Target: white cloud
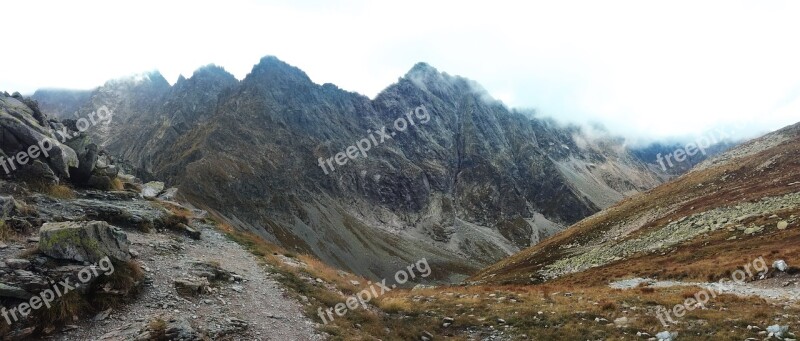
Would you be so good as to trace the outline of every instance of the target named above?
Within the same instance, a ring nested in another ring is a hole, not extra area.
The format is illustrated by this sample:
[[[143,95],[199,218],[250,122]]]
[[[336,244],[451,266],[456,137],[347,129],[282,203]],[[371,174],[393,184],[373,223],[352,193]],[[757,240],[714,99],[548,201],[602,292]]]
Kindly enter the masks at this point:
[[[146,0],[119,4],[115,2],[24,1],[5,5],[0,27],[6,35],[0,70],[0,90],[31,92],[40,87],[92,88],[111,78],[154,69],[160,70],[168,80],[175,81],[180,73],[188,76],[199,66],[216,62],[242,79],[263,55],[274,55],[304,70],[318,83],[328,82],[372,96],[404,74],[415,63],[423,60],[447,73],[463,75],[478,81],[493,95],[517,107],[534,107],[546,115],[573,122],[603,121],[613,132],[641,138],[697,133],[723,124],[746,123],[752,134],[799,121],[800,49],[795,37],[800,30],[800,3],[787,1],[742,2],[738,1],[564,1],[530,2],[508,1],[482,2],[410,0],[401,2],[313,1],[298,5],[291,1],[264,2],[252,1],[204,2]]]

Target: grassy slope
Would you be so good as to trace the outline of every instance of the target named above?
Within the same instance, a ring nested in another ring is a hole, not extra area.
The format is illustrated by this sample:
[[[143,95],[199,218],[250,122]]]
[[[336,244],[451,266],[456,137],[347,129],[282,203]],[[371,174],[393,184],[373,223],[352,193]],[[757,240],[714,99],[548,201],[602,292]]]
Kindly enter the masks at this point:
[[[535,246],[497,263],[474,275],[471,279],[496,283],[529,283],[531,275],[558,260],[572,254],[574,245],[597,244],[614,226],[624,226],[633,231],[625,238],[632,238],[652,229],[664,227],[667,223],[693,214],[707,211],[720,206],[733,206],[739,203],[755,201],[763,197],[777,196],[800,191],[800,185],[789,185],[800,181],[800,125],[794,125],[780,132],[791,138],[777,146],[746,157],[687,174],[673,181],[642,194],[629,198],[606,210],[582,221],[561,233]],[[741,259],[764,253],[770,254],[776,249],[787,255],[796,255],[800,250],[800,243],[792,242],[798,235],[798,230],[791,229],[777,233],[772,233],[759,237],[759,243],[721,240],[724,233],[719,231],[710,235],[710,240],[690,240],[677,248],[684,252],[673,252],[666,256],[639,255],[604,267],[603,272],[609,274],[645,273],[660,268],[662,276],[681,276],[688,271],[695,278],[711,274],[689,270],[704,267],[703,261],[717,265],[712,268],[715,272],[730,270],[719,267],[741,263]],[[578,274],[575,278],[593,277],[598,269],[593,269],[584,274]],[[776,212],[781,217],[787,217],[798,212]],[[773,221],[759,221],[748,221],[747,223],[773,223]],[[666,213],[649,217],[651,213],[659,211]],[[635,221],[644,221],[644,224],[631,224]],[[657,266],[652,265],[656,260],[662,263]],[[758,140],[749,143],[757,144]]]

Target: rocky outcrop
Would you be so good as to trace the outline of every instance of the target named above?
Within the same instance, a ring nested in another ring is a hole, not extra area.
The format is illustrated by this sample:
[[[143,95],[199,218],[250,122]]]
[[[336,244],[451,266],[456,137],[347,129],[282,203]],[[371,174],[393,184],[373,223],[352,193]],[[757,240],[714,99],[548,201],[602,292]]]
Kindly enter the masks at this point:
[[[129,243],[125,234],[120,230],[109,225],[105,222],[99,221],[82,223],[75,222],[47,223],[40,228],[40,241],[39,248],[41,252],[55,259],[75,260],[81,262],[96,262],[107,256],[115,260],[123,262],[130,260]]]
[[[51,131],[52,127],[43,125],[41,114],[33,102],[32,107],[22,101],[23,97],[6,97],[0,94],[0,142],[0,147],[6,156],[6,162],[3,166],[6,175],[10,175],[28,164],[30,159],[37,159],[45,162],[52,172],[61,177],[68,178],[70,167],[77,167],[79,163],[77,155],[71,148],[60,143]]]
[[[107,156],[101,162],[100,157],[106,153],[91,142],[90,137],[79,129],[75,120],[61,121],[49,118],[39,110],[37,101],[20,96],[8,97],[0,94],[0,156],[4,157],[0,163],[0,174],[8,178],[20,178],[48,184],[57,184],[63,180],[79,186],[108,190],[112,189],[119,171]]]

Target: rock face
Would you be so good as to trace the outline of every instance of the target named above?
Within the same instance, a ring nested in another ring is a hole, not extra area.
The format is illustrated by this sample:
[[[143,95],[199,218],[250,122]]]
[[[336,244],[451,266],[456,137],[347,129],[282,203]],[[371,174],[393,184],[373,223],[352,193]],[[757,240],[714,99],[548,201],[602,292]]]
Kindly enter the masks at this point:
[[[471,81],[443,73],[422,62],[372,100],[329,84],[315,85],[304,72],[273,57],[265,57],[241,83],[219,67],[203,67],[188,79],[180,79],[172,88],[159,74],[109,82],[94,91],[81,112],[95,110],[94,103],[104,103],[115,110],[114,121],[106,131],[98,131],[92,136],[114,155],[121,155],[142,179],[168,179],[186,198],[235,222],[238,228],[249,230],[290,249],[311,253],[329,263],[368,276],[381,278],[393,275],[396,261],[412,262],[424,257],[437,264],[439,280],[462,275],[534,243],[625,197],[659,184],[659,178],[626,150],[621,139],[589,135],[577,127],[565,127],[528,113],[510,110]],[[378,142],[363,156],[331,170],[321,168],[319,164],[372,135]],[[384,126],[395,132],[395,121],[402,117],[414,126],[383,139],[378,133]],[[411,112],[422,106],[426,111]]]
[[[27,103],[23,97],[6,97],[0,93],[0,146],[2,146],[2,152],[7,158],[16,157],[14,162],[8,160],[3,166],[5,175],[13,174],[17,168],[24,168],[27,164],[26,158],[34,159],[41,158],[57,176],[68,178],[70,167],[77,167],[79,163],[77,155],[73,149],[60,143],[52,131],[59,123],[46,121],[34,103]],[[39,153],[31,150],[33,146],[38,147]],[[20,155],[27,155],[21,159]],[[45,151],[48,156],[42,155]]]
[[[113,260],[122,261],[130,260],[128,239],[124,232],[101,221],[82,222],[45,223],[40,230],[40,243],[39,247],[41,252],[53,258],[86,262],[97,262],[107,256]]]
[[[38,103],[31,99],[18,96],[12,98],[0,93],[0,158],[0,176],[53,184],[66,180],[75,185],[85,187],[91,187],[104,190],[111,190],[119,171],[106,156],[103,163],[99,159],[106,154],[92,142],[90,137],[79,129],[78,123],[74,120],[60,120],[50,118],[39,110]]]

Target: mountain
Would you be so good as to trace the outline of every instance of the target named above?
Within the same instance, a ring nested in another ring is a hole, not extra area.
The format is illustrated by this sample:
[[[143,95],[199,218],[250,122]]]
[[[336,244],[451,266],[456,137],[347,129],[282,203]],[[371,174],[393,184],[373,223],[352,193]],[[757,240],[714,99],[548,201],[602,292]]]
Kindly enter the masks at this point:
[[[77,112],[89,99],[92,92],[88,90],[47,89],[41,89],[36,91],[32,97],[40,103],[41,110],[56,118],[62,119],[73,117]]]
[[[655,142],[645,146],[632,148],[631,149],[632,154],[647,164],[652,171],[662,176],[664,182],[675,178],[688,172],[694,167],[708,159],[720,154],[741,143],[743,141],[734,141],[730,139],[725,139],[714,136],[705,140],[697,141],[686,143],[675,142],[671,143],[665,142]],[[683,154],[678,154],[678,159],[683,161],[675,161],[675,152]],[[697,148],[698,144],[703,146],[702,151]]]
[[[372,99],[328,84],[317,85],[301,70],[272,57],[264,57],[241,82],[215,65],[206,67],[170,86],[158,72],[112,81],[94,90],[77,114],[82,117],[104,105],[114,112],[112,123],[87,132],[129,169],[144,179],[166,179],[196,206],[218,214],[240,230],[250,231],[297,252],[313,254],[329,264],[370,277],[390,277],[399,265],[427,256],[439,280],[454,281],[541,240],[586,217],[625,198],[658,185],[661,178],[625,148],[622,139],[590,136],[577,127],[559,125],[550,120],[533,118],[507,108],[471,80],[446,74],[424,63],[416,64],[407,74]],[[57,106],[40,96],[43,108]],[[358,143],[370,150],[358,151]]]
[[[678,280],[717,280],[731,274],[749,260],[763,258],[771,261],[796,259],[799,250],[800,198],[800,127],[799,123],[748,142],[703,162],[677,179],[646,192],[629,198],[582,221],[546,241],[488,267],[472,277],[472,281],[484,283],[525,283],[538,282],[579,283],[604,285],[613,280],[637,277]]]

